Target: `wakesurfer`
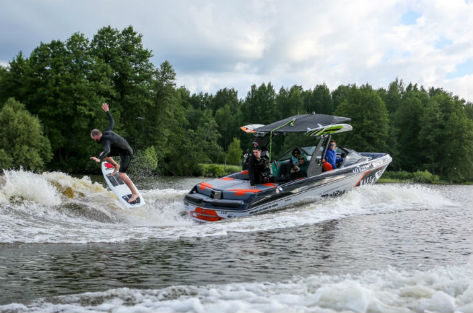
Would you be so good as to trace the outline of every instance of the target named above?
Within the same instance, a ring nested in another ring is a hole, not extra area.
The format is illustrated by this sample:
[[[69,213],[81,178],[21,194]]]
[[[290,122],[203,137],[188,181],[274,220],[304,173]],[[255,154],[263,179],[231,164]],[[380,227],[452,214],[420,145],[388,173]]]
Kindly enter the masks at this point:
[[[116,167],[112,175],[113,176],[118,172],[119,177],[123,180],[132,192],[132,194],[128,202],[131,203],[135,201],[139,196],[137,191],[132,182],[126,173],[133,154],[133,150],[127,141],[122,137],[114,132],[113,133],[114,123],[113,118],[109,110],[109,105],[106,103],[102,103],[102,108],[106,113],[109,120],[109,124],[103,133],[97,129],[93,129],[90,135],[93,140],[101,144],[102,144],[104,150],[98,157],[90,157],[90,159],[99,163],[105,160],[111,163]],[[120,165],[111,157],[113,156],[120,156]]]

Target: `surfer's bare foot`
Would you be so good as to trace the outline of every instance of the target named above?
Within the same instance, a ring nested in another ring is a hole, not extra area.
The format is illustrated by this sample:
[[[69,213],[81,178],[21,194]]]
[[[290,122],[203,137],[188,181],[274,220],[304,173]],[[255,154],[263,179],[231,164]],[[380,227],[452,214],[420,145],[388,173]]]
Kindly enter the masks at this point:
[[[132,195],[128,201],[128,203],[132,203],[132,202],[136,201],[136,199],[140,196],[137,194],[132,194]]]
[[[114,169],[113,174],[112,172],[111,176],[115,176],[119,170],[120,166],[117,164]]]

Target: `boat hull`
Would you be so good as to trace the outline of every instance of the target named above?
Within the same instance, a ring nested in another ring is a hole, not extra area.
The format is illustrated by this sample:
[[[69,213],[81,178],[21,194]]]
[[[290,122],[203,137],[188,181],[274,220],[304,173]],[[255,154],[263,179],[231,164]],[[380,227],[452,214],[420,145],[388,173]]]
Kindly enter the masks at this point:
[[[213,222],[225,219],[243,217],[282,209],[302,203],[314,202],[329,197],[339,196],[357,186],[376,183],[392,160],[388,154],[375,154],[379,157],[331,171],[325,172],[315,176],[302,178],[280,184],[270,184],[258,185],[252,189],[247,181],[234,174],[211,182],[198,184],[185,198],[184,202],[188,213],[192,219],[202,222]]]

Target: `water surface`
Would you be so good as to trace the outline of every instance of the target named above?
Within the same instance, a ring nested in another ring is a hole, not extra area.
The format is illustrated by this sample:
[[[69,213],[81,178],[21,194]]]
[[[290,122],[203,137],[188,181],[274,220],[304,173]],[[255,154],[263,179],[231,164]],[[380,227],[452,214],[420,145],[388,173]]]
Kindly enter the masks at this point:
[[[185,194],[199,179],[191,178],[141,180],[137,184],[148,203],[145,207],[131,211],[124,210],[100,180],[74,178],[62,173],[47,173],[40,175],[22,171],[5,173],[7,182],[0,190],[0,274],[0,311],[19,312],[30,311],[53,312],[65,311],[180,312],[285,312],[290,311],[313,312],[420,312],[428,310],[435,312],[473,312],[472,237],[472,222],[473,186],[435,186],[395,184],[380,184],[357,188],[343,196],[267,214],[209,224],[198,224],[187,218],[182,201]]]

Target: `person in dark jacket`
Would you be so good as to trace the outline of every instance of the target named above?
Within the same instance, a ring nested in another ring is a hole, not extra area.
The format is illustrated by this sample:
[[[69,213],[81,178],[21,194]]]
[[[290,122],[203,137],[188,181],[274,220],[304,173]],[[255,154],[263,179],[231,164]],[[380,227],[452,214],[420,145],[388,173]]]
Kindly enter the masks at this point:
[[[272,181],[271,172],[269,166],[269,161],[266,157],[262,157],[261,154],[262,150],[261,150],[260,146],[255,146],[253,149],[253,154],[254,155],[250,156],[248,172],[249,177],[251,186],[255,186],[256,184],[260,184],[267,183]]]
[[[112,175],[113,176],[118,172],[119,177],[123,180],[132,192],[132,195],[128,201],[130,203],[135,202],[139,195],[136,189],[127,175],[126,172],[133,154],[133,150],[125,139],[114,132],[113,133],[114,123],[113,118],[109,110],[109,105],[106,103],[102,103],[102,108],[106,113],[109,120],[109,124],[103,133],[97,129],[93,129],[90,136],[95,141],[102,144],[104,150],[98,157],[90,157],[90,159],[99,163],[105,160],[111,163],[116,167]],[[111,156],[120,156],[121,161],[119,165]]]

